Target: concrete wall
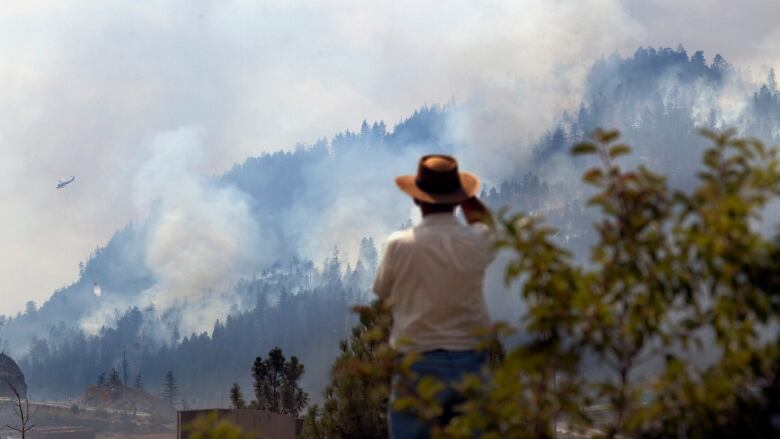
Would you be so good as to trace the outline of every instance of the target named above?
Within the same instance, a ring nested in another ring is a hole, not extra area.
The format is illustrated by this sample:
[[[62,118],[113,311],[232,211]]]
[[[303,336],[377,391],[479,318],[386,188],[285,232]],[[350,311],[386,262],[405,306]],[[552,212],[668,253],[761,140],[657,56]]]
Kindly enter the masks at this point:
[[[289,415],[278,414],[260,410],[242,409],[206,409],[202,410],[193,410],[179,411],[177,417],[177,439],[188,439],[189,434],[187,426],[200,416],[206,416],[212,413],[216,413],[219,419],[227,420],[238,427],[248,436],[265,439],[295,439],[296,435],[295,422],[294,418]]]

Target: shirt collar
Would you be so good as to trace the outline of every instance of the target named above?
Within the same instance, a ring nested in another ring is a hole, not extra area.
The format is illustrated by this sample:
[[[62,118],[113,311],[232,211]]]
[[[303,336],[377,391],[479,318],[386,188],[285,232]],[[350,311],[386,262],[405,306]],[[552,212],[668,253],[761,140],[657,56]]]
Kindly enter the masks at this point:
[[[431,225],[446,225],[459,224],[458,220],[453,213],[443,212],[445,213],[437,213],[429,214],[423,217],[421,224],[426,226]]]

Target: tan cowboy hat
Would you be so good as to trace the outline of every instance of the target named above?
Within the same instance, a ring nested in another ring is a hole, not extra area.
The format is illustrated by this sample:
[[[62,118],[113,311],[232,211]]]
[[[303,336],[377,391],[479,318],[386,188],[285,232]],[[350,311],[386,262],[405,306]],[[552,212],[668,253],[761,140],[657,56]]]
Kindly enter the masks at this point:
[[[466,172],[458,172],[457,160],[453,157],[446,155],[426,155],[420,159],[417,175],[406,175],[397,177],[395,181],[398,187],[404,192],[416,199],[427,203],[438,204],[457,204],[476,195],[480,185],[479,179],[473,174]]]

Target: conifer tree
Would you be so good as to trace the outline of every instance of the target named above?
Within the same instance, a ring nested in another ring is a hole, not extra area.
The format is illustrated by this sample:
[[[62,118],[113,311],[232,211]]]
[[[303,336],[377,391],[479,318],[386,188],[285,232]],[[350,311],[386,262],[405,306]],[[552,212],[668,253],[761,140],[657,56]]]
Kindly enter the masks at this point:
[[[178,392],[178,388],[175,376],[173,371],[169,370],[166,374],[164,379],[163,384],[162,398],[166,401],[173,407],[176,400],[177,400]]]
[[[255,399],[252,403],[253,408],[264,410],[270,410],[269,404],[267,402],[270,391],[267,378],[268,374],[268,368],[266,363],[261,357],[257,357],[254,362],[252,368],[253,384],[253,388],[255,395]]]
[[[281,393],[282,381],[284,374],[286,362],[281,348],[275,347],[268,354],[268,359],[266,360],[268,385],[270,392],[267,396],[268,398],[268,409],[274,412],[281,412]]]
[[[126,354],[126,350],[123,350],[122,367],[122,374],[123,378],[122,383],[123,386],[128,386],[128,366]]]
[[[378,265],[378,252],[376,248],[375,243],[372,237],[363,237],[360,242],[359,261],[368,269],[370,273],[375,273]]]
[[[233,383],[230,389],[230,396],[231,402],[234,408],[238,409],[242,409],[246,408],[246,404],[243,398],[240,387],[238,383]]]
[[[706,62],[703,51],[700,50],[695,52],[690,61],[695,67],[700,68],[706,68]]]
[[[134,378],[133,387],[142,391],[144,387],[142,377],[140,373],[137,373]]]
[[[360,137],[363,142],[368,142],[370,138],[371,132],[370,128],[366,120],[364,119],[361,125],[360,133]]]
[[[295,417],[301,412],[308,402],[308,395],[300,388],[298,383],[304,372],[304,366],[301,364],[296,356],[292,356],[285,366],[284,371],[284,381],[282,385],[282,411]]]
[[[388,308],[379,301],[375,301],[369,306],[359,306],[354,309],[359,315],[360,322],[353,330],[349,340],[342,340],[339,346],[341,353],[332,366],[331,381],[324,393],[325,401],[322,407],[314,406],[309,409],[304,422],[303,438],[384,438],[388,437],[387,418],[389,390],[395,355],[387,344],[391,322],[391,318]]]
[[[108,385],[119,387],[117,386],[122,386],[122,381],[120,377],[119,372],[114,368],[112,368],[111,372],[110,372],[108,381]]]
[[[267,360],[257,356],[252,367],[253,385],[256,399],[251,403],[252,407],[277,413],[285,413],[297,416],[306,405],[308,401],[308,395],[299,387],[299,381],[304,372],[304,367],[294,355],[287,361],[281,348],[274,347],[268,354]]]

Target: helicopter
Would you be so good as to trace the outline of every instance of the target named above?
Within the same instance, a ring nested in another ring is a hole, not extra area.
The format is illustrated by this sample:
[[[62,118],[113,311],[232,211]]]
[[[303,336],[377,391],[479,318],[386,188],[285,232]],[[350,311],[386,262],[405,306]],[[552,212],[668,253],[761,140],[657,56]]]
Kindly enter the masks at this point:
[[[72,176],[60,179],[55,188],[57,189],[61,189],[71,183],[75,180],[75,176]]]

